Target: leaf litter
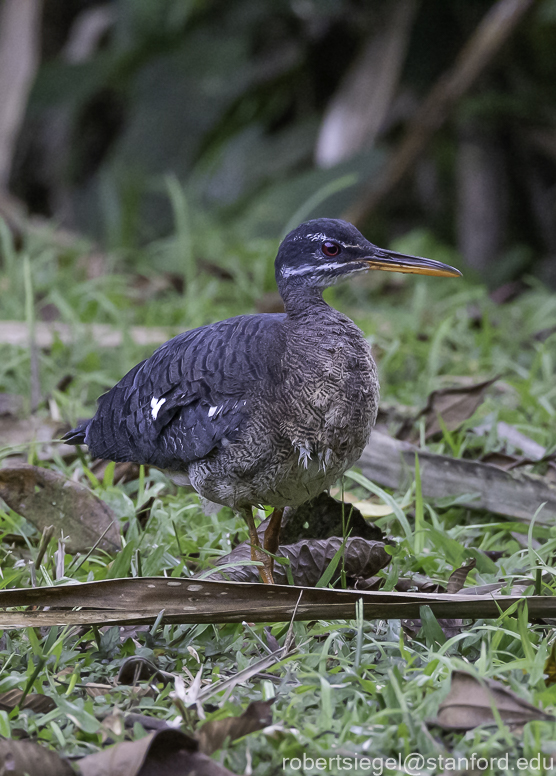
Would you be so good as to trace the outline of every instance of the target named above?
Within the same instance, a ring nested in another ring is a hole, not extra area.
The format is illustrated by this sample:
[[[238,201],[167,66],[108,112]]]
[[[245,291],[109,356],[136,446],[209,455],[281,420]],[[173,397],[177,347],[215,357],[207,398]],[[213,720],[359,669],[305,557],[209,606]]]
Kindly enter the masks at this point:
[[[499,715],[500,719],[513,729],[518,728],[533,720],[555,721],[555,717],[546,713],[520,697],[501,683],[491,679],[480,679],[469,673],[462,671],[453,671],[449,694],[439,707],[437,718],[429,723],[447,730],[468,731],[480,725],[497,725],[495,712]]]
[[[26,464],[20,464],[16,466],[0,468],[0,496],[8,506],[35,526],[41,532],[50,525],[67,535],[66,546],[69,552],[76,553],[88,550],[103,536],[100,542],[100,548],[110,552],[116,552],[122,547],[116,518],[110,507],[87,488],[52,470]]]

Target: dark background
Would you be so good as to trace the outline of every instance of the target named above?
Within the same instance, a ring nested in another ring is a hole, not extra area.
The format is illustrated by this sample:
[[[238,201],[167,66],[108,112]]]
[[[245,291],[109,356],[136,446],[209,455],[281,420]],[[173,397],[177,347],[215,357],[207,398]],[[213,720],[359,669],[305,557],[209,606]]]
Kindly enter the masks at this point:
[[[4,162],[4,210],[23,204],[29,214],[49,217],[61,228],[90,235],[105,248],[132,250],[173,230],[166,176],[178,177],[191,208],[220,226],[249,236],[278,237],[292,219],[320,215],[352,217],[373,241],[387,245],[398,236],[416,228],[459,250],[465,263],[493,288],[533,274],[556,286],[556,0],[478,0],[117,0],[100,4],[91,0],[4,0],[0,8],[0,101],[14,100],[19,107],[0,118],[0,154]],[[456,72],[464,46],[473,58],[477,32],[496,8],[517,18],[500,42],[490,29],[481,66],[463,90],[452,89],[437,121],[395,185],[388,185],[369,208],[364,205],[369,190],[378,185],[409,134],[419,133],[431,94],[438,82]]]

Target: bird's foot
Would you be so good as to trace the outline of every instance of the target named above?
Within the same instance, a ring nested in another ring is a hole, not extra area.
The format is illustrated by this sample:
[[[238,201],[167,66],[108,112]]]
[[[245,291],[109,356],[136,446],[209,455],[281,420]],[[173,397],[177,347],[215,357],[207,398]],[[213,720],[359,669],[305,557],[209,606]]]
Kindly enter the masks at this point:
[[[274,584],[273,569],[274,571],[274,562],[272,557],[262,550],[260,544],[256,545],[251,542],[251,559],[263,564],[258,567],[260,578],[264,584]]]

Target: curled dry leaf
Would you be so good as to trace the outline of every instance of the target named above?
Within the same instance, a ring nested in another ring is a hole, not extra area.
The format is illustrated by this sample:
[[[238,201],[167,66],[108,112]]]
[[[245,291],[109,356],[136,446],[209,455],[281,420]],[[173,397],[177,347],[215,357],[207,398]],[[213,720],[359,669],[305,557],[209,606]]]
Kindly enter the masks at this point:
[[[270,708],[275,699],[271,699],[267,701],[255,701],[249,704],[248,708],[238,717],[229,717],[209,721],[202,726],[197,735],[200,751],[210,755],[223,747],[227,739],[230,743],[244,736],[262,729],[272,724],[272,714]]]
[[[447,593],[452,594],[459,592],[463,588],[468,575],[471,570],[475,568],[476,564],[476,559],[471,557],[466,564],[453,571],[449,578],[446,591]]]
[[[163,774],[167,776],[235,776],[231,772],[212,760],[206,755],[198,751],[198,744],[196,740],[175,729],[163,729],[132,742],[123,742],[92,755],[87,756],[79,761],[80,776],[159,776]]]
[[[429,395],[426,405],[416,418],[425,417],[425,438],[429,439],[442,430],[439,420],[439,415],[449,431],[457,429],[463,422],[471,417],[483,401],[487,390],[499,377],[467,386],[461,386],[436,390]],[[419,432],[406,424],[399,433],[399,438],[408,439],[415,442],[419,440]]]
[[[53,752],[40,745],[27,741],[0,740],[0,773],[12,776],[75,776],[75,772],[68,762]]]
[[[341,546],[343,541],[340,537],[332,537],[328,539],[301,541],[291,545],[281,545],[278,551],[278,557],[288,558],[294,584],[304,586],[315,586]],[[368,578],[390,563],[391,557],[385,550],[384,542],[372,541],[357,537],[346,540],[344,551],[344,566],[347,577],[354,578]],[[222,573],[231,580],[246,582],[259,580],[257,566],[239,566],[227,568],[219,575],[217,566],[211,578],[222,578]],[[248,542],[244,542],[227,555],[219,560],[218,565],[230,563],[238,563],[251,560],[251,549]],[[274,576],[276,584],[287,584],[286,567],[275,562]]]
[[[469,673],[458,671],[453,671],[449,694],[439,707],[437,719],[430,723],[448,730],[469,730],[483,724],[497,724],[492,709],[493,705],[503,721],[511,727],[519,727],[533,720],[544,720],[554,722],[554,717],[544,712],[521,698],[499,682],[488,679],[479,680]]]
[[[6,468],[0,469],[0,496],[10,508],[24,517],[41,531],[47,526],[55,525],[57,535],[61,530],[67,537],[66,550],[71,553],[86,551],[91,548],[103,533],[107,531],[100,543],[100,548],[110,552],[115,552],[122,548],[115,515],[108,506],[84,486],[48,469],[23,464]]]
[[[51,698],[42,694],[28,694],[23,701],[23,705],[21,702],[23,695],[23,691],[19,689],[14,688],[6,692],[0,694],[0,709],[10,712],[15,708],[19,706],[23,709],[28,709],[37,713],[47,713],[56,707],[55,701]]]

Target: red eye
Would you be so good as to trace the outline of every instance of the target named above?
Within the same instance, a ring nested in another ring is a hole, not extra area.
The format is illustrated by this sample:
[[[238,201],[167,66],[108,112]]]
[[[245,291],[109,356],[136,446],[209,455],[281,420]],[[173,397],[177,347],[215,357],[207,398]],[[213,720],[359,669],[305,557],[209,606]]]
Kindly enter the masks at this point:
[[[326,241],[322,243],[321,249],[325,256],[330,257],[335,257],[339,254],[341,250],[339,245],[334,242],[330,241]]]

